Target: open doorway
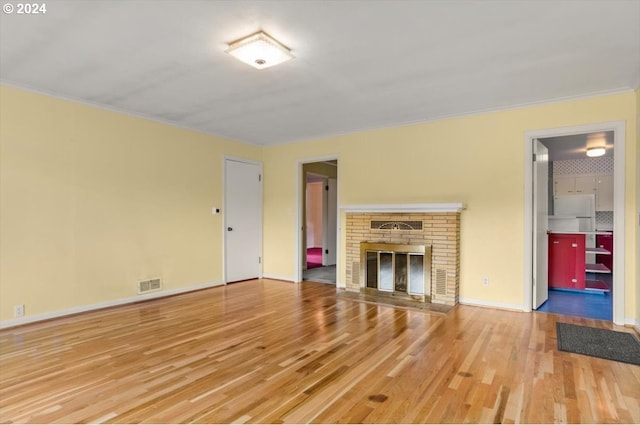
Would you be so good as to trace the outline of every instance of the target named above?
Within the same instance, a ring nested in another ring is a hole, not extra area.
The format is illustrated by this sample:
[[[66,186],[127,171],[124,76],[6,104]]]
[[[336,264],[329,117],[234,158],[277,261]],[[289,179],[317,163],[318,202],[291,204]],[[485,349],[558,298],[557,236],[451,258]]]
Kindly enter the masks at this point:
[[[547,300],[535,309],[539,311],[611,321],[613,317],[613,226],[614,205],[613,199],[614,151],[614,131],[607,131],[537,139],[548,151],[548,178],[535,188],[539,196],[542,191],[547,194],[547,211],[548,249],[547,253],[548,283]]]
[[[337,159],[302,164],[302,194],[301,217],[303,224],[301,228],[301,257],[302,280],[333,284],[337,282],[337,272],[336,268],[337,250]]]
[[[525,253],[532,261],[525,266],[525,308],[563,314],[613,321],[618,324],[624,323],[624,261],[623,238],[614,236],[624,233],[624,123],[602,124],[533,132],[526,135],[525,140],[527,150],[525,182]],[[537,146],[547,150],[548,170],[546,178],[536,178],[536,170],[540,170],[532,153],[537,152]],[[587,157],[587,150],[593,147],[605,147],[605,155],[598,157]],[[542,215],[536,208],[545,204],[546,209]],[[541,240],[548,245],[543,249],[539,249]],[[548,222],[540,219],[543,214]]]

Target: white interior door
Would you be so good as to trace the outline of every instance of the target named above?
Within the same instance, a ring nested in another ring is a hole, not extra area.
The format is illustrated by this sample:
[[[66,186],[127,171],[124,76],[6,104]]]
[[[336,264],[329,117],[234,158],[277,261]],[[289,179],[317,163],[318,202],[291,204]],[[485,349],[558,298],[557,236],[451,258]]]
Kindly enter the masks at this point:
[[[237,160],[225,159],[225,207],[224,211],[225,253],[225,282],[231,282],[261,277],[262,227],[262,196],[261,165],[254,163],[244,162]]]
[[[324,205],[325,213],[324,225],[323,229],[324,233],[323,238],[323,265],[336,265],[337,237],[337,179],[333,178],[328,178],[325,192],[326,194]]]
[[[548,150],[539,140],[535,140],[534,151],[535,157],[533,167],[533,255],[533,308],[536,309],[542,305],[548,298],[548,236],[547,232],[548,228]]]

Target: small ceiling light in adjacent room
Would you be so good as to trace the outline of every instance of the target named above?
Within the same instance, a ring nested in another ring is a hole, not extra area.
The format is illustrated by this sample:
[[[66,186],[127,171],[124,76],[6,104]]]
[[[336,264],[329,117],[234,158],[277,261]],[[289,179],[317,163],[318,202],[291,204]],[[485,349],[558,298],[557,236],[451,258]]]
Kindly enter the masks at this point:
[[[599,157],[604,155],[606,151],[605,147],[593,147],[587,149],[586,154],[589,157]]]
[[[294,58],[289,48],[263,32],[261,31],[251,35],[230,43],[226,52],[233,56],[239,60],[258,69],[262,69],[277,65]]]

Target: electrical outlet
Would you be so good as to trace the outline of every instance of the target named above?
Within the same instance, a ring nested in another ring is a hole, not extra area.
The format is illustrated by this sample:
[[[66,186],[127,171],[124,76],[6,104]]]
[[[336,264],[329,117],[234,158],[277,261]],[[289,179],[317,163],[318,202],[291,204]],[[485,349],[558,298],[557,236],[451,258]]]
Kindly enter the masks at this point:
[[[487,277],[483,277],[482,282],[482,283],[484,286],[488,286],[489,284],[489,278]]]
[[[23,317],[25,314],[25,305],[23,304],[19,305],[15,305],[14,308],[14,317],[16,318]]]

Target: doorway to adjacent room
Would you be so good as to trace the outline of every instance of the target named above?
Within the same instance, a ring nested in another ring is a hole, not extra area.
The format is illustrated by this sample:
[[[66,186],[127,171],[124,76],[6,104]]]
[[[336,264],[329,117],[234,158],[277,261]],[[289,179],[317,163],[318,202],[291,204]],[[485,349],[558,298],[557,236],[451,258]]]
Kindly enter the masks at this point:
[[[302,189],[300,211],[301,209],[300,260],[300,267],[303,280],[307,280],[325,283],[335,284],[337,280],[336,264],[337,260],[337,221],[338,217],[337,202],[337,170],[338,164],[336,159],[322,161],[302,163]]]
[[[540,143],[548,148],[548,173],[546,183],[548,191],[548,237],[549,241],[548,264],[548,299],[535,310],[540,311],[611,321],[613,317],[612,303],[613,291],[613,221],[614,209],[613,200],[614,146],[613,131],[608,131],[538,139]],[[587,156],[586,151],[590,145],[607,147],[601,156]],[[571,237],[584,240],[584,247],[577,255],[573,255],[576,250],[570,242]],[[572,259],[581,262],[570,267]]]
[[[624,323],[624,271],[623,238],[612,236],[623,234],[624,228],[624,148],[624,123],[615,122],[569,128],[545,130],[526,134],[527,157],[526,162],[525,206],[526,252],[531,259],[525,269],[525,307],[535,310],[612,321],[618,324]],[[542,178],[536,174],[541,170],[535,155],[539,150],[538,145],[544,145],[548,167],[547,175]],[[606,155],[595,160],[585,154],[597,138],[599,145],[606,146]],[[567,265],[575,260],[575,272]],[[562,247],[567,248],[567,252],[559,252]],[[538,211],[546,204],[544,211]]]

